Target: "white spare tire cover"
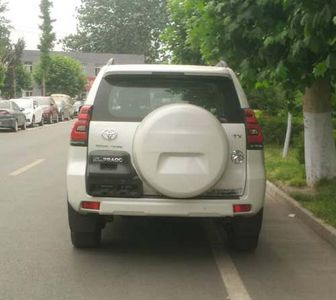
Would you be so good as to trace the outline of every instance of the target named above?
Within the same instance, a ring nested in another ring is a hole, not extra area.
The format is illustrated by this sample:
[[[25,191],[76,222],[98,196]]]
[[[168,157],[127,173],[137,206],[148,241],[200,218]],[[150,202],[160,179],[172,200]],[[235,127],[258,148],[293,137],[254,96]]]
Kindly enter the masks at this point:
[[[214,185],[220,178],[224,172],[227,163],[229,147],[225,131],[217,119],[208,111],[200,107],[188,104],[171,104],[159,108],[147,115],[137,129],[133,140],[133,156],[135,166],[140,176],[153,188],[165,196],[177,198],[188,198],[202,194]]]

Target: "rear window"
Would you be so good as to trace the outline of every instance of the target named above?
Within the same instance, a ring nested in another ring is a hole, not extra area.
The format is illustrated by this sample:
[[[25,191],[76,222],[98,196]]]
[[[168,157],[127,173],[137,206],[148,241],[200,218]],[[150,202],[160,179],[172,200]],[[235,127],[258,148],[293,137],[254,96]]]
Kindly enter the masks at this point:
[[[15,100],[12,101],[15,102],[20,108],[29,109],[33,107],[33,102],[31,100],[25,99],[21,99],[23,100],[17,100],[13,101]]]
[[[37,99],[37,100],[40,106],[41,105],[50,105],[50,99],[48,98],[41,98]]]
[[[194,76],[128,75],[112,75],[104,78],[99,86],[94,105],[92,120],[103,121],[131,121],[139,122],[148,114],[152,111],[161,106],[175,103],[187,103],[196,105],[204,108],[212,113],[222,122],[238,123],[243,122],[242,111],[240,105],[232,80],[226,77]]]
[[[8,102],[0,102],[0,109],[10,109],[10,103]]]

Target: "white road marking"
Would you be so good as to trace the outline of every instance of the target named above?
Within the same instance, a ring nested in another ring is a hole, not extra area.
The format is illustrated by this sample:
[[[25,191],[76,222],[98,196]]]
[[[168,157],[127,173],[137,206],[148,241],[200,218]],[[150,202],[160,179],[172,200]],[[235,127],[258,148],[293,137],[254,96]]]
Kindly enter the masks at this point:
[[[45,159],[39,159],[35,161],[34,162],[19,169],[9,174],[11,176],[16,176],[21,174],[32,168],[45,161]]]
[[[246,288],[243,283],[238,271],[228,252],[223,250],[225,247],[219,234],[213,223],[206,223],[206,230],[211,246],[214,257],[223,282],[225,286],[229,297],[226,299],[235,300],[252,300]]]

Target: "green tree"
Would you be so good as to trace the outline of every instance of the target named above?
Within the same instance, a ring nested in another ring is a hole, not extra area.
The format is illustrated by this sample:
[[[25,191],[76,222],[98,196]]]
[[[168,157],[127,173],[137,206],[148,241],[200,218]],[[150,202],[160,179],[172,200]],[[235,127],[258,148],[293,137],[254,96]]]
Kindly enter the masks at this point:
[[[190,42],[188,33],[193,21],[193,16],[197,11],[197,7],[195,7],[193,1],[167,1],[168,20],[168,24],[161,36],[165,46],[161,48],[162,56],[174,63],[193,64],[201,64],[204,62],[198,45],[195,46]]]
[[[2,94],[4,97],[9,99],[11,98],[15,98],[22,97],[22,90],[28,90],[32,89],[32,79],[31,74],[27,71],[22,63],[19,63],[15,68],[15,80],[13,77],[13,72],[10,70],[7,71],[5,77],[3,87],[1,88]],[[13,85],[14,79],[15,81],[15,85]]]
[[[52,23],[56,20],[52,20],[50,16],[50,11],[52,7],[52,2],[49,0],[41,0],[40,6],[42,23],[40,26],[42,32],[40,40],[38,47],[40,51],[40,64],[42,72],[42,79],[41,83],[42,91],[42,95],[46,95],[46,86],[45,82],[49,74],[50,58],[50,50],[52,50],[54,46],[55,38],[55,33],[53,33],[53,28]]]
[[[31,79],[29,74],[25,71],[21,62],[21,58],[23,50],[25,46],[24,40],[20,39],[14,44],[10,43],[10,33],[11,27],[8,20],[6,19],[5,14],[7,9],[6,2],[0,0],[0,85],[1,95],[7,98],[12,98],[21,95],[21,90],[31,87]]]
[[[188,0],[182,1],[173,0],[169,2],[176,2],[180,13],[186,3],[195,7],[196,11],[189,17],[189,11],[185,11],[187,39],[193,48],[198,48],[204,60],[209,64],[222,59],[226,60],[232,67],[240,73],[240,78],[248,88],[264,82],[279,85],[287,92],[291,99],[298,89],[304,93],[303,106],[305,125],[305,161],[307,180],[307,184],[314,184],[322,178],[336,177],[336,153],[334,141],[332,137],[331,106],[332,87],[335,82],[336,56],[336,2],[325,0],[308,1],[302,0],[295,1],[277,0],[213,0],[209,1],[201,0]]]
[[[15,98],[22,95],[22,89],[31,89],[32,82],[30,74],[25,69],[21,61],[22,54],[25,46],[25,43],[23,39],[19,39],[16,44],[10,44],[6,50],[6,57],[5,61],[6,69],[4,79],[4,83],[1,89],[2,94],[7,98]]]
[[[166,24],[166,19],[165,0],[141,0],[137,1],[125,0],[83,0],[81,5],[78,10],[78,23],[77,34],[71,35],[65,38],[63,42],[65,50],[73,50],[87,52],[101,52],[137,54],[145,54],[147,60],[152,61],[158,58],[158,50],[161,46],[160,35]]]
[[[81,94],[84,90],[87,83],[87,80],[81,65],[78,61],[71,58],[67,56],[59,55],[51,55],[50,59],[48,76],[46,79],[46,89],[49,95],[55,93],[69,94],[72,97],[74,97]],[[35,70],[33,75],[35,80],[39,84],[41,84],[43,79],[43,71],[41,61]]]
[[[7,50],[8,44],[9,46],[10,27],[9,23],[5,15],[5,13],[7,10],[7,5],[5,1],[1,0],[0,1],[0,88],[3,84],[3,83],[5,76],[6,68]]]
[[[7,10],[7,5],[6,1],[0,0],[0,45],[3,46],[7,46],[9,42],[10,31],[10,27],[9,22],[5,15],[5,14]]]

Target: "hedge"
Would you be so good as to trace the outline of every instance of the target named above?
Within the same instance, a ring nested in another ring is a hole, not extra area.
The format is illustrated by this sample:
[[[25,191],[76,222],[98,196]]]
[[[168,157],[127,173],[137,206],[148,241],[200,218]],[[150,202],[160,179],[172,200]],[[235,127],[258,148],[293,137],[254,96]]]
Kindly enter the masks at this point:
[[[262,127],[264,138],[264,144],[275,144],[283,146],[285,139],[286,132],[287,126],[287,117],[277,117],[260,114],[258,119]],[[294,117],[292,121],[291,145],[294,145],[297,150],[297,157],[298,161],[302,164],[304,163],[304,127],[302,118]],[[334,117],[333,122],[334,136],[336,142],[336,120]]]
[[[262,127],[264,138],[265,144],[275,144],[282,145],[284,144],[287,126],[287,117],[262,116],[260,116],[259,121]],[[291,143],[300,140],[302,135],[304,126],[303,125],[303,120],[299,118],[292,118],[292,126]]]

